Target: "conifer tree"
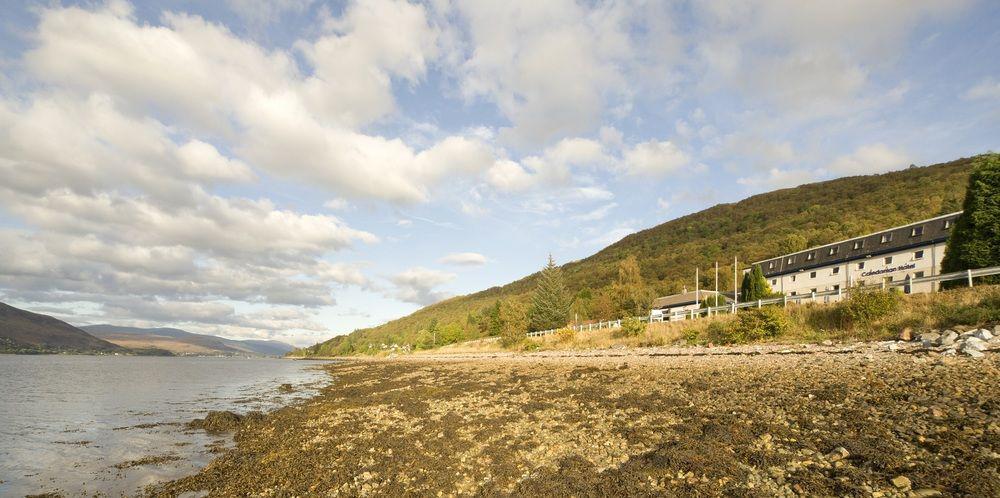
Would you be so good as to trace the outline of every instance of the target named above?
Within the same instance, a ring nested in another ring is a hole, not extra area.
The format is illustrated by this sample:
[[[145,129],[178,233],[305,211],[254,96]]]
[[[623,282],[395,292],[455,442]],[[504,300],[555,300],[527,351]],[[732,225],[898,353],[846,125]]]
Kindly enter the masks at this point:
[[[942,261],[942,272],[952,272],[1000,265],[1000,154],[986,154],[975,158],[973,171],[970,176],[963,205],[963,212],[956,222],[951,236],[948,241],[945,255]],[[1000,282],[1000,277],[981,277],[981,282],[993,283]]]
[[[767,298],[771,296],[772,292],[758,264],[752,267],[751,271],[745,274],[742,282],[740,299],[744,302],[754,301]]]
[[[649,312],[648,308],[651,300],[651,295],[642,278],[637,258],[633,254],[620,262],[618,269],[618,277],[612,286],[611,295],[614,307],[614,318],[622,318],[642,316]]]
[[[536,288],[532,297],[529,313],[530,321],[529,327],[532,331],[553,329],[565,326],[568,321],[570,307],[571,303],[564,284],[560,268],[556,264],[550,254],[547,264],[540,274]]]

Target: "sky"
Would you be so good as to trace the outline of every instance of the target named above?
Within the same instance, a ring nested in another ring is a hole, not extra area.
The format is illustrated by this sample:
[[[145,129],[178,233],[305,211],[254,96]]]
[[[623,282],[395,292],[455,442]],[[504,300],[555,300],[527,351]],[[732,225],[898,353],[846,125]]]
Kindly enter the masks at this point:
[[[441,299],[507,283],[542,268],[550,252],[559,263],[583,258],[635,231],[723,202],[810,182],[937,163],[1000,148],[1000,2],[986,0],[698,1],[433,0],[423,3],[400,1],[243,0],[134,2],[7,1],[0,22],[0,301],[81,324],[167,326],[237,338],[267,338],[305,345],[405,315]]]

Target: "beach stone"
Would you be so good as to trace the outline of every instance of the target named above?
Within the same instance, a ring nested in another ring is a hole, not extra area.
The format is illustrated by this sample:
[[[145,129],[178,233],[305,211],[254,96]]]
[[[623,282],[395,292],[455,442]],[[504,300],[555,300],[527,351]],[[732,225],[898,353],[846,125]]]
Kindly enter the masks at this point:
[[[230,432],[234,431],[243,425],[246,417],[229,411],[211,411],[202,419],[196,419],[188,423],[189,428],[200,429],[210,432]],[[248,414],[252,419],[258,419],[258,414]]]
[[[981,358],[985,356],[983,352],[976,349],[971,348],[967,347],[962,347],[961,352],[967,356],[974,358]]]
[[[900,332],[899,336],[899,340],[904,341],[911,341],[912,339],[912,328],[908,327],[906,327]]]
[[[908,478],[904,476],[897,476],[890,481],[897,489],[903,490],[907,490],[911,488],[912,484]]]
[[[928,497],[933,497],[942,496],[943,494],[942,492],[935,489],[929,488],[921,488],[911,492],[910,496],[923,498]]]
[[[974,332],[973,336],[984,341],[988,341],[993,338],[993,334],[986,329],[980,329]]]
[[[924,333],[919,336],[919,339],[924,347],[930,347],[938,345],[941,337],[939,333],[929,332],[928,333]]]
[[[826,457],[829,462],[837,462],[846,459],[850,455],[849,451],[842,447],[837,447],[826,456]]]
[[[976,350],[981,351],[985,350],[987,346],[984,340],[977,337],[969,337],[964,341],[963,345],[963,349],[971,348]]]

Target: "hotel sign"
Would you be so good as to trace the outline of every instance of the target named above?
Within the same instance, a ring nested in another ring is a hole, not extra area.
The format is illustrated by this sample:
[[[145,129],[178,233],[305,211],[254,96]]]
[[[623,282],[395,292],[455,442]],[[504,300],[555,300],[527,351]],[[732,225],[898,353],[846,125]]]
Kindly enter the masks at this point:
[[[917,266],[914,262],[893,267],[888,267],[880,269],[867,271],[862,273],[861,276],[864,277],[874,276],[889,273],[913,269]]]

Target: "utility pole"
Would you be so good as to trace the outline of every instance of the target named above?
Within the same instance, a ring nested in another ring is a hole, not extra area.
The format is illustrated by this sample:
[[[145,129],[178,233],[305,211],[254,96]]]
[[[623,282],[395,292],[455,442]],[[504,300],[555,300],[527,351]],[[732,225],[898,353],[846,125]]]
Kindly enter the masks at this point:
[[[716,261],[715,264],[715,297],[714,299],[713,306],[718,306],[718,291],[719,293],[718,284],[718,269],[719,271],[718,261]]]
[[[699,270],[696,266],[696,300],[699,304],[700,302],[699,284]]]
[[[734,303],[737,304],[739,303],[739,293],[737,275],[738,261],[736,256],[734,256]]]

